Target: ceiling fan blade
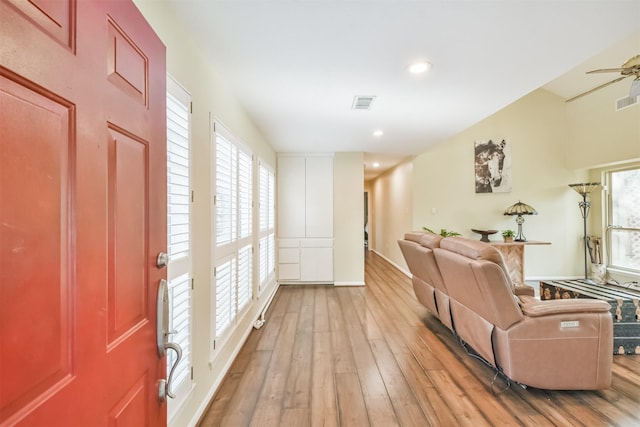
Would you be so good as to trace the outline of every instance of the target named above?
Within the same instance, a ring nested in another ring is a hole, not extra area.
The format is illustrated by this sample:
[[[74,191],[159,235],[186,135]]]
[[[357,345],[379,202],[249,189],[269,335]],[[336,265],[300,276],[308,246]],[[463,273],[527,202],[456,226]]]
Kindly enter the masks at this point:
[[[570,102],[601,89],[610,85],[618,82],[630,76],[626,75],[627,76],[622,76],[615,79],[606,83],[600,85],[594,88],[566,100],[565,102]]]
[[[605,69],[601,69],[593,70],[586,72],[586,74],[601,73],[617,72],[621,72],[625,69],[623,68],[609,68]]]

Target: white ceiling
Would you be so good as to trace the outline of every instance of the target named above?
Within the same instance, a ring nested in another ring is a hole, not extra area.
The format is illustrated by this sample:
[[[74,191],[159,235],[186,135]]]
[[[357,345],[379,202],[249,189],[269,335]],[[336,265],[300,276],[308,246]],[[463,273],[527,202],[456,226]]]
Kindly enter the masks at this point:
[[[640,0],[489,0],[341,0],[168,0],[225,82],[229,84],[254,122],[278,152],[365,152],[368,172],[374,159],[381,158],[380,171],[409,156],[420,154],[430,146],[444,141],[530,92],[549,83],[546,88],[568,98],[617,76],[583,74],[587,69],[618,67],[631,56],[640,53]],[[376,99],[370,111],[350,110],[355,95],[376,95]],[[409,74],[406,66],[418,59],[428,60],[433,66],[427,74],[417,76]],[[621,43],[626,46],[609,54],[601,52]],[[382,137],[371,136],[376,128],[385,131]]]

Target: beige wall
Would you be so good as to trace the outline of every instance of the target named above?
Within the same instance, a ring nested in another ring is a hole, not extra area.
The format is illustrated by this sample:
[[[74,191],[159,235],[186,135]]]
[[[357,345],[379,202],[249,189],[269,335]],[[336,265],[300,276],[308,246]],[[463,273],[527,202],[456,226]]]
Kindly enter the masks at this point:
[[[363,165],[365,160],[362,152],[356,153],[335,153],[334,162],[334,275],[335,285],[364,285],[364,280],[364,172]]]
[[[403,237],[405,232],[413,229],[413,203],[414,185],[413,172],[414,166],[411,161],[406,161],[377,178],[371,185],[370,199],[369,203],[370,209],[370,224],[373,231],[370,235],[370,249],[375,251],[406,272],[408,269],[400,251],[397,240]]]
[[[167,72],[191,93],[193,106],[192,124],[192,184],[195,194],[193,209],[193,229],[198,231],[192,233],[193,248],[194,289],[192,294],[193,308],[193,328],[192,332],[193,348],[194,388],[185,403],[174,418],[170,420],[170,425],[179,426],[190,425],[205,408],[233,359],[233,355],[241,346],[254,321],[275,287],[265,290],[259,300],[254,302],[235,333],[224,347],[212,360],[210,356],[211,318],[210,274],[212,270],[210,180],[210,116],[220,121],[226,128],[239,138],[258,156],[275,170],[275,154],[269,143],[262,137],[233,95],[216,75],[215,70],[205,61],[188,34],[174,20],[166,2],[159,2],[151,0],[133,0],[167,47]]]
[[[614,106],[615,100],[627,96],[632,79],[626,79],[620,82],[597,91],[566,104],[566,115],[570,137],[567,146],[567,166],[574,169],[589,168],[634,160],[640,160],[640,106],[636,105],[616,112]]]

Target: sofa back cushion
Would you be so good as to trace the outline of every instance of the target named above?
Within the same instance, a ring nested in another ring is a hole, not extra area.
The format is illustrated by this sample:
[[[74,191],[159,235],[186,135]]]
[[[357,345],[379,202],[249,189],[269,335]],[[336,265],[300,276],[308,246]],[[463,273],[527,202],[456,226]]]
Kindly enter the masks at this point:
[[[434,256],[432,248],[437,247],[441,237],[430,233],[426,233],[420,236],[413,236],[413,233],[407,233],[404,240],[398,241],[400,247],[412,275],[417,277],[431,286],[446,292],[445,286]],[[429,246],[424,245],[424,241],[428,242]],[[406,238],[412,236],[415,240]],[[435,239],[430,236],[438,237]]]
[[[503,330],[524,318],[512,289],[512,284],[499,252],[493,247],[485,243],[460,237],[450,237],[443,239],[440,243],[440,248],[434,249],[435,256],[450,297]]]
[[[405,233],[404,238],[404,240],[413,241],[411,242],[419,243],[422,238],[426,233],[418,231],[412,231],[414,232],[409,232]]]
[[[460,254],[472,259],[479,260],[486,260],[497,264],[506,274],[506,281],[509,288],[515,293],[515,286],[512,281],[503,257],[501,253],[494,247],[486,243],[480,241],[467,239],[462,237],[449,237],[444,243],[444,248]]]
[[[440,246],[440,243],[443,238],[439,235],[438,235],[431,233],[424,233],[420,238],[419,243],[423,246],[427,248],[432,249],[436,248]]]

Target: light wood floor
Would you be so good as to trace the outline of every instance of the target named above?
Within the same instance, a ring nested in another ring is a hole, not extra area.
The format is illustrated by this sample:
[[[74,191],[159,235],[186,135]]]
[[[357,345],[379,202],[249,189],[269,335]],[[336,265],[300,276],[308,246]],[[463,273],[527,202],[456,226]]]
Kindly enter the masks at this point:
[[[467,353],[449,331],[416,301],[409,279],[379,256],[369,251],[366,261],[366,287],[340,288],[325,286],[281,286],[269,310],[265,327],[252,332],[202,420],[200,426],[388,426],[401,425],[434,426],[575,425],[596,426],[605,425],[640,426],[640,356],[614,356],[612,388],[603,391],[565,392],[525,389],[513,384],[505,391],[506,382],[499,377],[492,386],[495,371]]]

